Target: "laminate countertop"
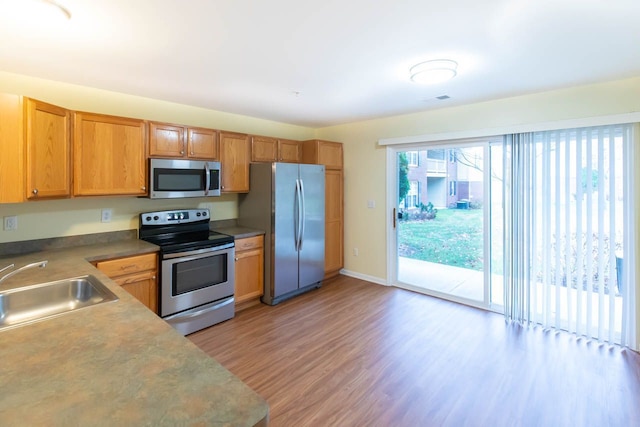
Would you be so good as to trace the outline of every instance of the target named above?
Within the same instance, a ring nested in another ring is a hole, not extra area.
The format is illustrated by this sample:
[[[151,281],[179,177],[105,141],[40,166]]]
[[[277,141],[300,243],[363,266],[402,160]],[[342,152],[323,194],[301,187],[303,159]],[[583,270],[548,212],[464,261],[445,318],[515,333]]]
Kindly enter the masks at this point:
[[[94,267],[90,262],[110,258],[143,254],[157,251],[157,246],[138,240],[47,251],[0,259],[0,268],[14,262],[17,267],[45,259],[49,261],[47,267],[32,269],[13,276],[0,284],[0,291],[26,285],[91,274],[108,286],[118,297],[118,301],[99,304],[56,317],[0,332],[0,425],[119,425],[164,425],[241,426],[266,425],[268,420],[268,405],[259,395]]]

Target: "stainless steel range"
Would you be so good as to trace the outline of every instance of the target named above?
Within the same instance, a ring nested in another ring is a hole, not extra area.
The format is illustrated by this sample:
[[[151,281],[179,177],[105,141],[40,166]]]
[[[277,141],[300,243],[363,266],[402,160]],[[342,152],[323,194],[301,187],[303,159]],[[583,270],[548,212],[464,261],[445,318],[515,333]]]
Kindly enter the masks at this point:
[[[235,250],[233,237],[208,230],[210,214],[208,209],[189,209],[141,213],[140,218],[139,238],[160,246],[160,277],[159,310],[161,317],[184,335],[200,330],[233,317],[234,312],[234,254]]]

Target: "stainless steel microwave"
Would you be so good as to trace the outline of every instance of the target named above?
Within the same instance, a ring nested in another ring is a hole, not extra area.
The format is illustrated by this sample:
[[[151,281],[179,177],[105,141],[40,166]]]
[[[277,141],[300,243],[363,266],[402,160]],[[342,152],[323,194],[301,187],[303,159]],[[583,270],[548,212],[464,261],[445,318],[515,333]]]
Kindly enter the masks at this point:
[[[220,162],[210,161],[167,159],[150,159],[149,176],[149,197],[153,199],[220,196],[220,187],[221,173]]]

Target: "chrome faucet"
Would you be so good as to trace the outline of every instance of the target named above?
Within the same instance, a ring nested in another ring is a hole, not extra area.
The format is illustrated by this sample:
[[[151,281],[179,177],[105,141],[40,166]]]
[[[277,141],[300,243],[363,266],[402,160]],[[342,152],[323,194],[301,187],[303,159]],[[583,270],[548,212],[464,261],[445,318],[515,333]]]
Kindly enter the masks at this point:
[[[0,278],[0,282],[1,282],[10,277],[16,274],[29,269],[38,267],[39,268],[43,268],[47,266],[48,260],[36,262],[29,264],[25,265],[15,270],[11,271]],[[14,268],[16,264],[11,264],[1,269],[0,268],[0,273],[7,270]]]

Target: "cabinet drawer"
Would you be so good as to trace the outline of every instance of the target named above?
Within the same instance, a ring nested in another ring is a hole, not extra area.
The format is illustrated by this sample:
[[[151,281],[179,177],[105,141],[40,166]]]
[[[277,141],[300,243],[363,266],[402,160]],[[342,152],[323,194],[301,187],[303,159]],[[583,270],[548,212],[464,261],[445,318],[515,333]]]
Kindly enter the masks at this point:
[[[128,275],[113,278],[113,281],[117,283],[118,285],[123,286],[130,285],[139,282],[149,280],[156,280],[156,273],[154,269],[150,271],[144,271],[140,273],[126,274]]]
[[[123,258],[98,262],[95,266],[108,276],[112,278],[127,274],[140,272],[148,270],[156,270],[157,266],[157,254],[154,253],[148,254]]]
[[[244,238],[235,240],[235,246],[236,252],[257,248],[261,248],[263,245],[263,236],[254,236],[256,237]]]

